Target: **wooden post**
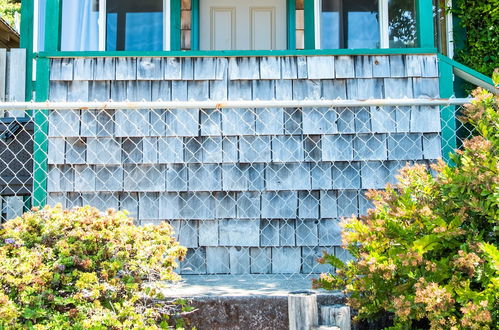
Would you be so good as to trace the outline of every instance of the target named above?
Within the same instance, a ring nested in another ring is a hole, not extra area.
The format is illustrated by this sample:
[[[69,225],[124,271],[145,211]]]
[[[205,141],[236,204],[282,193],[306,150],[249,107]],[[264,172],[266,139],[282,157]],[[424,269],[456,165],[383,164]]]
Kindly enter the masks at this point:
[[[449,164],[453,164],[450,158],[450,154],[454,152],[457,148],[456,125],[456,106],[445,106],[440,108],[442,135],[442,158]],[[454,96],[454,78],[453,69],[451,65],[439,59],[439,78],[440,98],[449,98]]]
[[[327,326],[335,326],[342,330],[351,330],[351,318],[350,307],[341,305],[334,305],[332,306],[321,306],[321,313],[322,323]]]
[[[417,0],[416,5],[417,29],[417,33],[419,41],[419,46],[422,48],[434,48],[435,44],[433,12],[433,4],[432,0]]]
[[[316,34],[315,27],[315,0],[304,0],[304,12],[305,18],[304,16],[305,32],[305,49],[316,49],[315,40],[315,32]]]
[[[317,298],[315,294],[311,292],[297,292],[295,293],[291,293],[288,297],[289,328],[291,330],[308,330],[318,325],[318,313]]]

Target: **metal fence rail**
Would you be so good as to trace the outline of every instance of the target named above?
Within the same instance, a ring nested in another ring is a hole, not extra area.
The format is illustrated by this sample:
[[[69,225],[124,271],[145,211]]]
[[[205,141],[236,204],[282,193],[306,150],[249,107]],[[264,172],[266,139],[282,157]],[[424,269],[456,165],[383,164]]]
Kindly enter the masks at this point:
[[[28,171],[34,187],[45,192],[48,205],[59,203],[68,208],[90,204],[103,210],[108,208],[125,209],[142,225],[170,221],[181,243],[189,248],[188,257],[182,265],[182,273],[205,275],[248,274],[261,275],[282,274],[306,276],[328,270],[315,262],[325,249],[344,259],[349,257],[341,248],[340,218],[364,214],[370,205],[364,196],[367,189],[381,189],[389,182],[394,182],[397,170],[409,163],[429,164],[442,156],[442,151],[459,145],[471,132],[453,118],[449,123],[441,120],[441,111],[458,111],[469,99],[434,100],[422,99],[354,101],[337,100],[301,101],[150,102],[1,103],[0,109],[32,110],[36,119],[34,126],[37,138],[32,144],[21,139],[22,133],[32,136],[28,125],[18,126],[15,132],[4,129],[8,138],[0,138],[0,180],[5,186]],[[16,214],[23,205],[22,194],[19,190],[1,198],[4,218]],[[32,180],[33,158],[15,162],[26,154],[31,155],[34,145],[42,156],[33,160],[37,168],[45,171]],[[7,210],[17,204],[18,211]]]
[[[91,102],[6,102],[0,103],[0,110],[44,110],[48,109],[53,110],[72,110],[93,109],[97,110],[114,109],[183,109],[196,108],[200,109],[243,108],[303,108],[366,107],[391,107],[395,106],[399,107],[424,106],[461,106],[472,101],[471,98],[434,99],[424,98],[413,99],[408,98],[401,99],[380,99],[358,100],[289,100],[285,101],[279,100],[264,100],[208,101],[149,101],[133,102],[129,101],[121,102],[111,101],[101,102],[97,101]]]

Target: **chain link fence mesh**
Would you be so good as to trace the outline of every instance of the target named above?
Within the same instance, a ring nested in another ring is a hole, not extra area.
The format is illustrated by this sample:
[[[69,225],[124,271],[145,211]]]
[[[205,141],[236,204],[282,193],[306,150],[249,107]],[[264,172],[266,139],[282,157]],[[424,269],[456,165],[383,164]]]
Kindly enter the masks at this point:
[[[305,277],[329,270],[315,261],[326,250],[345,260],[350,257],[341,247],[340,221],[344,217],[364,214],[371,205],[364,196],[368,189],[382,189],[388,183],[395,183],[396,172],[406,164],[423,163],[428,165],[442,156],[442,145],[449,142],[440,132],[450,129],[457,132],[457,145],[473,134],[468,128],[458,122],[441,123],[440,116],[441,107],[432,105],[430,100],[426,106],[379,106],[382,100],[372,100],[378,106],[349,107],[236,108],[210,109],[189,108],[153,109],[48,110],[47,122],[37,122],[38,128],[49,127],[44,141],[36,141],[36,145],[48,144],[46,158],[35,160],[46,165],[47,205],[60,204],[67,208],[89,205],[105,210],[109,208],[127,210],[139,225],[157,224],[166,220],[174,227],[177,238],[189,249],[188,256],[181,266],[181,274],[223,275],[228,274],[300,274]],[[33,182],[33,123],[28,120],[3,120],[0,133],[0,180],[3,221],[21,214],[34,187],[45,182]]]

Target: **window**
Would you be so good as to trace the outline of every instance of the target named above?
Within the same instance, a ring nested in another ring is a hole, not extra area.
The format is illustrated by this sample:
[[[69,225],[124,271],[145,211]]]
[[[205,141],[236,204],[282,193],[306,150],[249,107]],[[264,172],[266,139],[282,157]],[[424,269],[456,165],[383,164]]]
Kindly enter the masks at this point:
[[[113,51],[117,50],[136,51],[159,51],[168,49],[167,37],[169,29],[165,23],[165,19],[169,1],[161,0],[63,0],[62,12],[61,51],[87,51],[104,50]]]
[[[354,1],[348,0],[318,0],[318,29],[319,35],[317,39],[318,47],[323,49],[356,48],[416,47],[415,0],[358,0]]]
[[[143,0],[139,1],[133,0],[107,0],[106,50],[134,50],[139,51],[143,50],[154,51],[159,51],[163,49],[163,0]]]
[[[392,48],[398,48],[417,47],[417,40],[415,1],[413,0],[388,0],[389,36],[389,46]]]
[[[321,44],[323,48],[335,49],[338,48],[375,48],[379,47],[380,40],[379,33],[379,25],[378,2],[370,0],[359,0],[355,1],[341,0],[322,0],[321,23]]]
[[[62,4],[62,15],[61,46],[61,50],[66,51],[81,51],[85,50],[90,51],[99,49],[99,0],[64,0]]]

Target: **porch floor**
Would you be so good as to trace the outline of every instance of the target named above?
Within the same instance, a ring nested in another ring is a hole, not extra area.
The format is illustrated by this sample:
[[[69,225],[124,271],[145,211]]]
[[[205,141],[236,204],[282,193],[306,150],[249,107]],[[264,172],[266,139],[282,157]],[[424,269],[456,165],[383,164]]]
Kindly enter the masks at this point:
[[[324,290],[312,290],[312,278],[319,276],[314,276],[304,277],[304,275],[182,275],[182,281],[171,285],[167,291],[167,296],[172,297],[217,297],[270,296],[287,296],[290,292],[305,291],[311,291],[320,294],[332,294]]]

